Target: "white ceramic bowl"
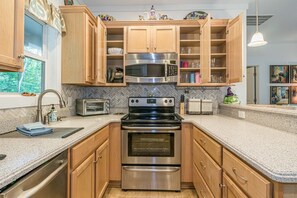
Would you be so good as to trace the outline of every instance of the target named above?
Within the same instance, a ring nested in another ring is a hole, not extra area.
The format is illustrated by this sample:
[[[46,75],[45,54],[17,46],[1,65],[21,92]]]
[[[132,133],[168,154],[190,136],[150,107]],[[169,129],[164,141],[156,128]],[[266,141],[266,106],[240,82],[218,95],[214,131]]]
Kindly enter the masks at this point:
[[[108,48],[108,54],[123,54],[123,49],[121,48]]]

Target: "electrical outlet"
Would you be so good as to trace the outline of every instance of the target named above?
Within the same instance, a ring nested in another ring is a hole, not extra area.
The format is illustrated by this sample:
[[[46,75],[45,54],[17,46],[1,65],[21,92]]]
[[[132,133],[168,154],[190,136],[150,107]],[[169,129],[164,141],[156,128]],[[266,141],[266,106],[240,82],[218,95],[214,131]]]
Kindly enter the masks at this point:
[[[238,117],[244,119],[245,119],[245,111],[238,111]]]
[[[71,107],[72,105],[72,97],[68,97],[67,100],[67,106]]]

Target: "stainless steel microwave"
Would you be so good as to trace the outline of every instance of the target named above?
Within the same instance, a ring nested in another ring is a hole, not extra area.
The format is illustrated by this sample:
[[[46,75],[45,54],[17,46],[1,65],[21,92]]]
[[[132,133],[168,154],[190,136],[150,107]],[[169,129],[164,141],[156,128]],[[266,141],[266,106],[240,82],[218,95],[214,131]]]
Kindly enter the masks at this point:
[[[77,99],[76,102],[76,113],[79,115],[85,116],[92,115],[108,114],[109,112],[109,107],[110,101],[107,99]]]
[[[178,65],[177,63],[178,57],[176,53],[146,53],[144,54],[126,54],[125,58],[126,62],[125,69],[125,76],[126,82],[131,83],[173,83],[177,82],[178,76]]]

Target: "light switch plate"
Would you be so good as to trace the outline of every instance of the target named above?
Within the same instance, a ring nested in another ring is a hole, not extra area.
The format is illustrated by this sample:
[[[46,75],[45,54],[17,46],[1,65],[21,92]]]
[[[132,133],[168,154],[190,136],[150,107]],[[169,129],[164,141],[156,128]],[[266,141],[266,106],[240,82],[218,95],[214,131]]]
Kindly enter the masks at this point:
[[[245,119],[245,111],[238,111],[238,117],[244,119]]]

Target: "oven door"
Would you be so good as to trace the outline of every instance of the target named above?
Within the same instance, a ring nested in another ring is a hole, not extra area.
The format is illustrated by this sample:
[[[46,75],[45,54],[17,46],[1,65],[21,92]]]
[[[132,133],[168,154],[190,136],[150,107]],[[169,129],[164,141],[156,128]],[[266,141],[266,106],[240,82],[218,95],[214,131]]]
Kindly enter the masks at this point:
[[[85,108],[84,110],[85,112],[84,116],[85,115],[91,115],[104,114],[108,114],[109,112],[109,100],[89,100],[84,103]]]
[[[165,165],[180,165],[181,161],[180,153],[181,141],[180,143],[181,135],[181,130],[164,130],[160,129],[156,130],[138,129],[136,130],[122,130],[122,164],[131,165]]]

